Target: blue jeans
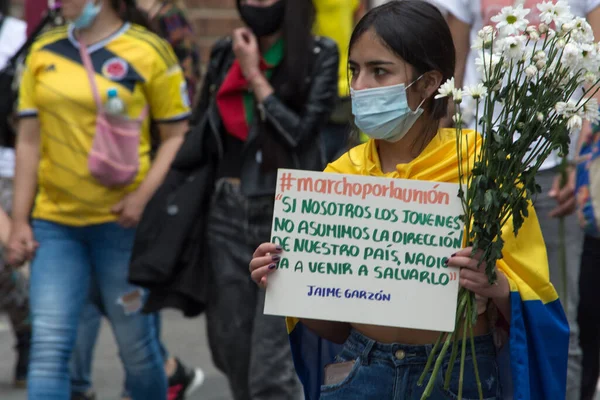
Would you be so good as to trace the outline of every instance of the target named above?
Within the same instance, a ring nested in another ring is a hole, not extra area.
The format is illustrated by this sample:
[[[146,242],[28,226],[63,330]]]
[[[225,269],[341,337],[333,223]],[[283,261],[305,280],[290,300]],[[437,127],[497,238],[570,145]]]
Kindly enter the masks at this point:
[[[70,394],[69,362],[76,338],[79,321],[89,296],[90,281],[95,283],[104,309],[113,329],[126,374],[128,387],[134,400],[165,400],[167,390],[167,383],[157,338],[154,316],[139,313],[143,297],[138,288],[128,283],[127,278],[129,261],[135,230],[123,228],[114,223],[82,227],[71,227],[35,219],[32,224],[35,238],[40,245],[31,266],[30,295],[33,332],[28,381],[28,400],[69,400]]]
[[[100,329],[102,316],[107,314],[101,306],[101,300],[97,289],[97,285],[93,285],[90,295],[90,299],[84,308],[79,324],[76,342],[70,362],[71,386],[72,393],[86,393],[93,387],[92,382],[92,365],[94,354],[94,350]],[[161,353],[163,360],[167,359],[169,355],[164,345],[160,340],[161,328],[161,319],[160,314],[156,313],[154,317]],[[129,397],[129,391],[125,382],[122,394],[123,399]]]
[[[356,361],[349,373],[341,382],[322,386],[320,400],[419,400],[429,380],[429,373],[421,387],[417,384],[433,345],[423,345],[382,344],[374,341],[354,330],[353,330],[342,351],[337,357],[335,362]],[[495,355],[495,348],[491,334],[475,337],[475,342],[478,370],[482,385],[484,400],[501,400],[501,391]],[[460,342],[459,353],[452,372],[448,391],[444,389],[444,379],[450,356],[449,351],[435,380],[433,391],[429,400],[457,399],[460,365]],[[466,357],[462,400],[479,399],[471,354],[468,349]],[[471,349],[469,340],[467,348]]]

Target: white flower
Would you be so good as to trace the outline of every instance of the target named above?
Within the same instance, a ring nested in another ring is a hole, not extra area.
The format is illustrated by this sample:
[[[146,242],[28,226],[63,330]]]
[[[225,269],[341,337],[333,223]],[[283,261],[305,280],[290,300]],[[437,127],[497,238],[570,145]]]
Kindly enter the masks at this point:
[[[529,79],[531,79],[538,74],[538,69],[533,65],[529,65],[525,70],[526,77]]]
[[[503,8],[499,14],[491,18],[492,21],[496,23],[496,27],[502,35],[511,35],[519,33],[521,31],[525,30],[529,21],[525,17],[529,14],[530,10],[528,9],[524,9],[522,4],[520,4],[515,7],[508,6]]]
[[[575,27],[575,25],[573,21],[568,21],[570,22],[566,22],[561,26],[560,31],[562,35],[565,35],[572,31]]]
[[[493,27],[489,25],[485,25],[478,33],[478,37],[484,40],[485,41],[489,41],[495,38],[496,37],[496,33]]]
[[[584,111],[583,109],[585,119],[593,123],[597,123],[600,119],[600,113],[598,107],[598,102],[595,98],[591,98],[589,99],[588,99],[584,106]]]
[[[524,50],[524,46],[525,40],[523,36],[509,36],[503,40],[502,45],[502,49],[505,57],[514,60],[520,60],[523,58]]]
[[[453,77],[449,79],[443,84],[442,84],[438,90],[439,94],[434,97],[436,99],[444,98],[450,96],[455,88],[455,84],[454,77]]]
[[[540,112],[539,111],[536,115],[536,119],[540,122],[543,122],[544,120],[544,114]]]
[[[539,26],[538,24],[538,29],[540,33],[540,34],[544,34],[548,32],[549,28],[547,24],[543,23],[542,22]]]
[[[570,8],[567,2],[560,0],[554,5],[550,0],[537,5],[538,10],[540,11],[540,20],[544,23],[549,25],[553,22],[560,25],[572,19],[572,15],[570,11]]]
[[[543,70],[546,65],[546,61],[542,59],[543,60],[538,60],[535,65],[538,70]]]
[[[582,43],[579,47],[581,51],[581,55],[582,65],[585,69],[589,71],[593,71],[598,70],[599,65],[598,62],[598,56],[596,46],[592,45],[593,44]]]
[[[540,39],[540,35],[536,27],[534,26],[529,26],[528,28],[527,26],[526,32],[529,40],[535,42],[539,40]]]
[[[565,47],[567,43],[566,42],[564,38],[560,38],[560,39],[556,41],[556,47],[559,49],[561,49]]]
[[[574,27],[572,31],[572,38],[576,41],[582,43],[586,43],[593,44],[594,40],[594,34],[590,24],[589,24],[585,18],[578,17],[573,20]]]
[[[547,60],[547,55],[545,51],[543,50],[539,50],[537,51],[536,51],[533,57],[533,61],[538,62],[536,61],[543,60]]]
[[[567,107],[567,103],[565,102],[557,102],[555,105],[555,110],[558,115],[565,115]]]
[[[552,29],[548,29],[547,34],[548,39],[554,39],[554,38],[556,35],[556,31]]]
[[[582,52],[579,46],[573,43],[567,43],[564,48],[562,57],[562,61],[570,68],[576,68],[582,59]]]
[[[461,103],[462,99],[462,90],[458,89],[459,88],[455,88],[452,90],[452,94],[453,102],[457,104]]]
[[[482,52],[475,62],[477,67],[477,71],[481,73],[486,73],[489,77],[493,73],[500,62],[500,58],[498,55],[487,52]]]
[[[572,133],[576,132],[577,130],[581,129],[583,122],[582,118],[578,115],[572,115],[568,120],[567,125],[567,129]]]
[[[464,91],[463,95],[472,97],[474,99],[484,98],[487,94],[488,90],[487,91],[487,87],[485,87],[483,83],[478,83],[477,85],[467,86]]]
[[[589,85],[593,85],[598,79],[598,78],[597,74],[591,71],[588,71],[584,76],[584,82]]]

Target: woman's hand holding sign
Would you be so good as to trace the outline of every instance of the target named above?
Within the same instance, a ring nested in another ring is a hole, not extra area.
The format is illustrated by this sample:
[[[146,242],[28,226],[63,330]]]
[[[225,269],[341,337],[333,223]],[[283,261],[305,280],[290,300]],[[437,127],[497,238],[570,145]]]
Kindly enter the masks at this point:
[[[262,243],[256,250],[253,255],[253,259],[250,263],[249,267],[252,279],[256,284],[262,288],[266,288],[268,275],[276,270],[276,267],[281,258],[280,254],[282,250],[281,246],[270,243]]]

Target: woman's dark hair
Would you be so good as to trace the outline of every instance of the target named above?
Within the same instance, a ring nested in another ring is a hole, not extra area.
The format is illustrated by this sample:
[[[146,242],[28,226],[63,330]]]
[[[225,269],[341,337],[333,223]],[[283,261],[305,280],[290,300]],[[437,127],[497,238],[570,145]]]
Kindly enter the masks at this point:
[[[454,76],[456,55],[452,35],[445,19],[439,10],[434,6],[422,0],[404,0],[400,1],[392,1],[369,11],[360,21],[354,30],[350,40],[349,49],[351,54],[354,45],[366,32],[372,29],[385,46],[413,67],[414,73],[410,80],[416,79],[423,74],[429,71],[439,71],[443,76],[442,83]],[[429,114],[432,123],[428,130],[436,134],[441,118],[447,115],[448,103],[448,98],[436,99],[430,98],[424,105]]]
[[[135,0],[111,0],[111,4],[114,10],[116,10],[124,21],[140,25],[148,29],[151,29],[146,13],[139,9],[136,4]]]
[[[312,28],[315,16],[315,11],[312,0],[278,0],[285,2],[285,12],[282,27],[282,35],[284,42],[284,55],[281,64],[274,73],[271,82],[277,95],[286,105],[295,110],[300,111],[305,104],[308,90],[308,84],[306,78],[312,65],[314,43]],[[262,124],[259,128],[261,145],[263,154],[269,154],[269,157],[265,157],[262,165],[264,170],[272,170],[285,165],[289,161],[282,149],[282,144],[277,141],[277,135],[271,131],[275,128],[268,124]]]
[[[8,0],[0,0],[0,14],[3,16],[8,16],[10,13],[10,1]]]

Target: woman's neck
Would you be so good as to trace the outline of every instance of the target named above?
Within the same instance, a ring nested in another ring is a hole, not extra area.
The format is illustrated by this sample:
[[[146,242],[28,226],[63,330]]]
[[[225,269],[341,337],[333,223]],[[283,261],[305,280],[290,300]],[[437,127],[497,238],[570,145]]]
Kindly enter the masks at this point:
[[[396,170],[397,165],[409,163],[419,156],[422,151],[429,143],[433,136],[432,132],[427,132],[426,119],[425,114],[415,122],[415,123],[403,138],[397,142],[391,142],[380,140],[377,144],[379,157],[382,171],[386,173]]]
[[[263,54],[274,45],[281,36],[282,34],[281,32],[277,32],[274,34],[269,36],[265,36],[258,38],[259,47],[261,52]]]
[[[117,14],[111,9],[106,10],[102,10],[97,16],[93,23],[87,28],[76,31],[76,37],[86,45],[91,45],[107,38],[119,29],[123,24],[123,22]],[[106,7],[110,7],[107,4]]]

